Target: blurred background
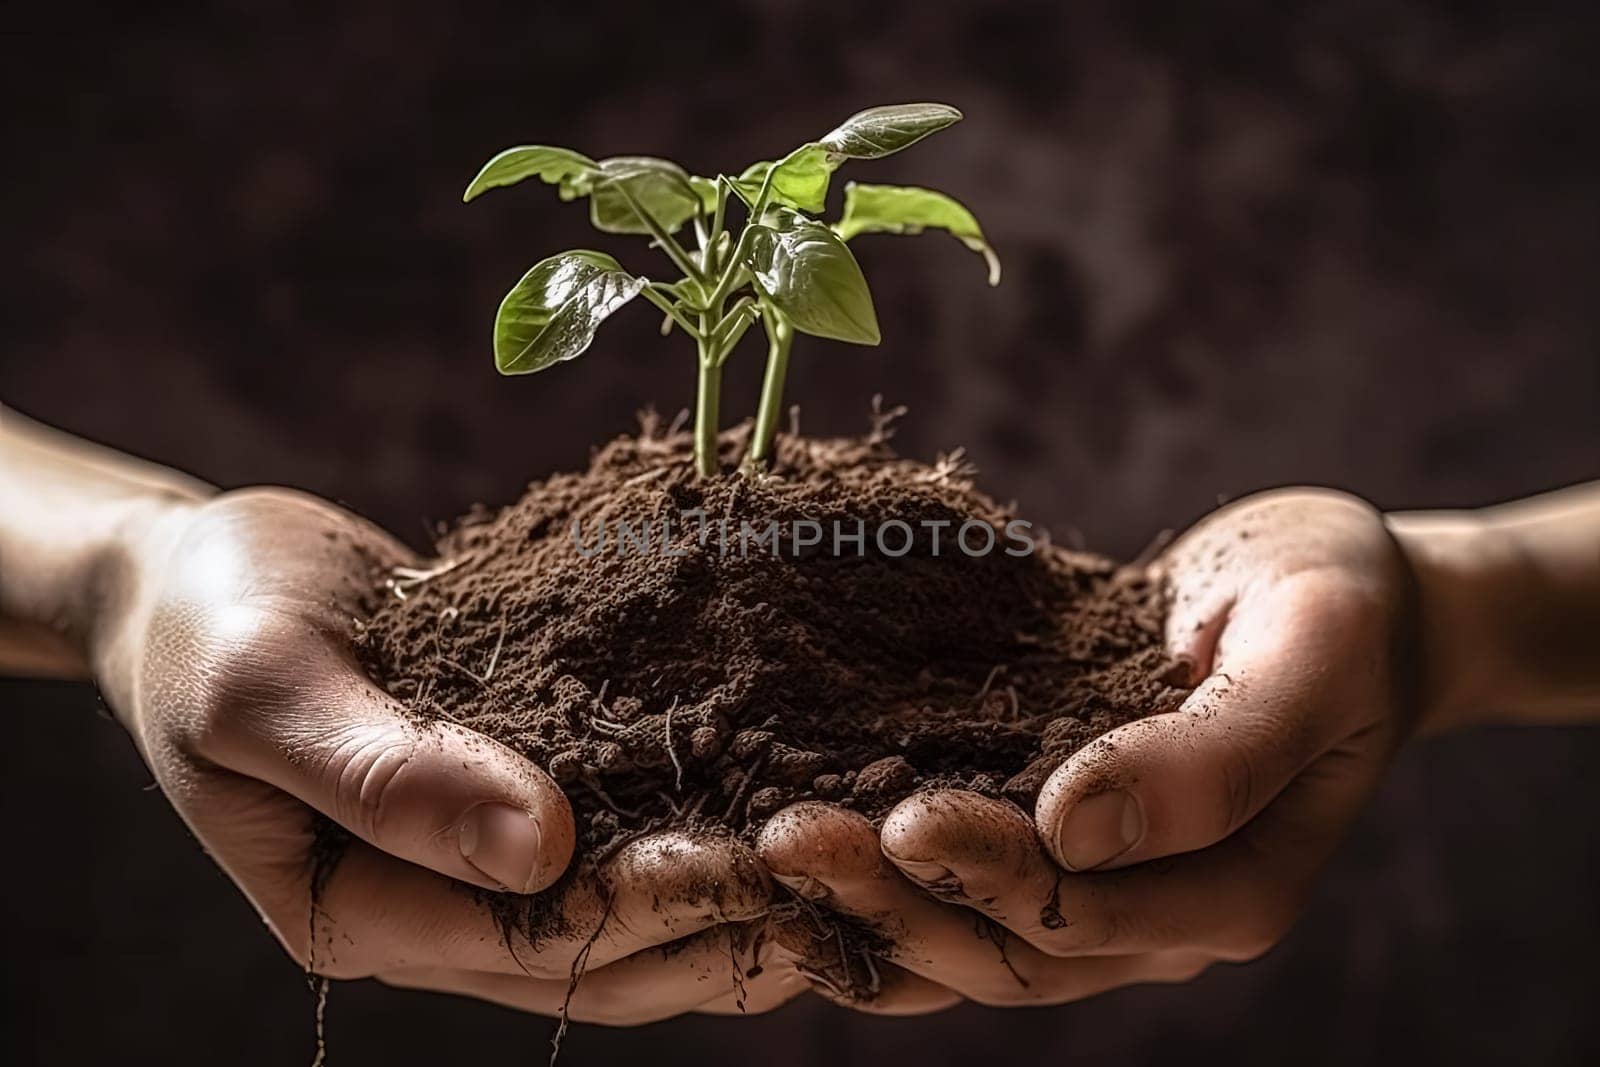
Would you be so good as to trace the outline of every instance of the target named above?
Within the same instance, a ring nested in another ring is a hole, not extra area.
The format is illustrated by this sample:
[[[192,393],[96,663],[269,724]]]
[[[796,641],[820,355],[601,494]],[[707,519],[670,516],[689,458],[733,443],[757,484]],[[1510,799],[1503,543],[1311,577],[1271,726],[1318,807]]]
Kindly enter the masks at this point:
[[[1600,83],[1594,55],[1600,7],[1573,2],[899,3],[435,4],[356,1],[339,4],[233,2],[10,11],[0,25],[8,165],[0,179],[0,399],[32,416],[227,485],[282,482],[341,500],[413,541],[474,502],[506,503],[533,477],[576,466],[652,401],[670,415],[692,399],[692,356],[681,336],[663,344],[643,303],[614,317],[584,361],[533,378],[499,379],[490,365],[489,328],[498,298],[531,262],[566,246],[601,246],[642,272],[664,269],[636,242],[590,235],[583,209],[529,186],[461,206],[460,190],[486,157],[512,142],[565,144],[592,155],[658,153],[705,174],[780,154],[867,105],[929,98],[959,105],[968,121],[889,161],[852,165],[841,178],[936,185],[973,207],[1005,262],[1005,284],[989,291],[978,259],[942,235],[857,241],[884,326],[877,351],[801,339],[788,391],[811,434],[861,431],[874,393],[910,407],[899,443],[918,458],[965,445],[989,488],[1065,538],[1124,558],[1228,498],[1290,482],[1334,484],[1389,508],[1478,505],[1600,475]],[[1191,985],[1122,991],[1066,1008],[1004,1013],[974,1008],[907,1022],[870,1019],[805,1001],[758,1021],[685,1018],[636,1031],[573,1030],[565,1062],[832,1064],[1013,1062],[1150,1064],[1188,1056],[1247,1064],[1598,1062],[1600,732],[1489,730],[1414,746],[1333,866],[1295,934],[1258,964],[1215,969]],[[245,902],[201,854],[89,687],[1,682],[0,791],[14,863],[4,881],[6,1050],[12,1063],[309,1063],[313,999]],[[334,1065],[543,1062],[550,1023],[496,1008],[355,983],[334,988],[327,1031]],[[752,412],[761,358],[754,343],[734,361],[725,412]]]

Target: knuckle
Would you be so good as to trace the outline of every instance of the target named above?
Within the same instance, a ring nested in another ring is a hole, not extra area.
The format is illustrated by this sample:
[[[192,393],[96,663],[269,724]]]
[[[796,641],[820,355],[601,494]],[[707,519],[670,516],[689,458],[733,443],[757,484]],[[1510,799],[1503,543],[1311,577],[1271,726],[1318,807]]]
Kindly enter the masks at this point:
[[[359,836],[372,840],[381,834],[384,818],[390,807],[395,785],[416,754],[415,742],[407,738],[396,738],[385,733],[373,734],[365,730],[351,730],[331,746],[325,772],[332,783],[336,809],[333,815],[336,821]]]
[[[1218,784],[1218,810],[1221,820],[1219,839],[1233,833],[1246,823],[1257,810],[1260,790],[1260,777],[1256,770],[1254,758],[1241,748],[1235,747],[1220,762]]]

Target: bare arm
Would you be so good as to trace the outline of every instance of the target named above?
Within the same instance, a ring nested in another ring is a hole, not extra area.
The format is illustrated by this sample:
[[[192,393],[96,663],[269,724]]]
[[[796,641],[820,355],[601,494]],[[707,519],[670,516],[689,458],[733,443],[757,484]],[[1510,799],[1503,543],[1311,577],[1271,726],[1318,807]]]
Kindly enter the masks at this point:
[[[1443,729],[1478,721],[1571,721],[1600,719],[1600,481],[1478,511],[1397,513],[1386,520],[1409,560],[1420,598],[1425,729]]]
[[[127,568],[120,563],[139,543],[156,534],[165,517],[183,511],[215,494],[211,487],[173,471],[80,441],[41,425],[7,408],[0,407],[0,672],[78,678],[89,677],[91,648],[98,636],[96,622],[106,616],[96,608],[105,598],[126,594]]]

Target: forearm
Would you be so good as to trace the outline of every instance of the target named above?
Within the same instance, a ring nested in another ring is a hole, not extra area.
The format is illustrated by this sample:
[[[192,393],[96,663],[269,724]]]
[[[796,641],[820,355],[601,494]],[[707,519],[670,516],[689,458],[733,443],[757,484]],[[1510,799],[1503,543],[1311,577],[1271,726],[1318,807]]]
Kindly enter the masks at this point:
[[[73,439],[0,406],[0,672],[83,678],[98,623],[135,581],[133,562],[140,548],[164,518],[210,495],[212,489],[179,473]]]
[[[1481,721],[1600,721],[1600,483],[1592,483],[1510,504],[1468,512],[1424,512],[1393,514],[1387,520],[1411,563],[1417,582],[1421,615],[1421,655],[1424,729],[1440,729]]]

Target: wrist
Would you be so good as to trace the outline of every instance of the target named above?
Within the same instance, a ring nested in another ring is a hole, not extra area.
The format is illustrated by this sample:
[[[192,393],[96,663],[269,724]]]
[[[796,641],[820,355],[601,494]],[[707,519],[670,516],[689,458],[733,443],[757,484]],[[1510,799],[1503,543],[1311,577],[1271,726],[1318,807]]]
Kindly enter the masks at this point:
[[[1517,567],[1515,546],[1474,511],[1389,514],[1384,520],[1401,548],[1415,583],[1418,604],[1417,689],[1421,705],[1417,721],[1421,732],[1432,733],[1495,718],[1496,694],[1505,668],[1498,655],[1496,608]]]
[[[1431,732],[1484,721],[1558,721],[1592,718],[1600,708],[1600,677],[1593,638],[1600,627],[1600,514],[1593,488],[1480,511],[1395,514],[1385,517],[1415,576],[1420,608],[1421,727]]]
[[[166,581],[173,552],[205,498],[185,492],[169,492],[164,489],[130,502],[108,527],[107,535],[94,554],[92,568],[83,578],[84,609],[81,647],[88,676],[98,685],[110,709],[132,730],[127,714],[137,705],[135,684],[148,635],[153,607]]]
[[[155,490],[149,494],[97,501],[73,514],[70,523],[32,532],[32,536],[6,538],[7,565],[0,607],[9,638],[6,648],[10,658],[37,673],[62,677],[88,678],[99,673],[98,666],[107,645],[137,604],[140,591],[153,584],[165,544],[196,502],[188,497]]]
[[[210,494],[209,488],[176,472],[101,450],[0,408],[0,671],[86,678],[94,668],[98,648],[127,611],[174,523]]]

